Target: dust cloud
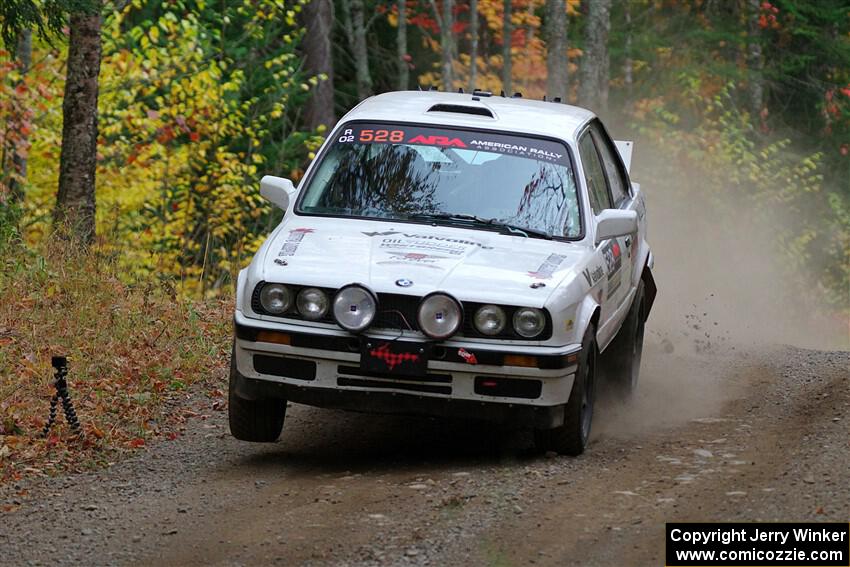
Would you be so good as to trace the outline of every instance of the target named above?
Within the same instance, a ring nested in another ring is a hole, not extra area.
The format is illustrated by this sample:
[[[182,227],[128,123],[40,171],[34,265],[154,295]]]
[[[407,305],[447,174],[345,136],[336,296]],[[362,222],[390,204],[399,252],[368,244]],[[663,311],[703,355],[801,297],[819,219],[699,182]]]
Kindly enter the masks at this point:
[[[718,203],[719,196],[702,194],[699,177],[665,162],[638,142],[633,163],[633,176],[646,194],[649,221],[648,236],[655,258],[654,274],[659,292],[647,325],[639,389],[634,399],[625,406],[603,398],[594,434],[630,438],[697,419],[721,417],[724,403],[741,395],[748,382],[745,367],[764,353],[785,345],[828,350],[849,350],[847,322],[819,313],[817,295],[802,293],[791,284],[788,269],[776,247],[777,240],[767,216],[748,209],[742,196],[739,203]]]

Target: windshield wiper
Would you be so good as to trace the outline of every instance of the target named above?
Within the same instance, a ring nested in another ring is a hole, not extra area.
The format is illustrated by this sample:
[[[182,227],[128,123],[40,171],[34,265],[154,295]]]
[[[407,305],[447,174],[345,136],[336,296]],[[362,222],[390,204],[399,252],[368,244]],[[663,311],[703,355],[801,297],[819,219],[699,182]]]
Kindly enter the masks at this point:
[[[547,232],[542,230],[528,228],[498,221],[497,219],[490,219],[486,222],[493,226],[505,229],[514,234],[519,234],[528,237],[533,236],[550,240],[554,237]]]
[[[407,216],[408,219],[415,220],[436,220],[459,221],[472,222],[480,224],[489,224],[489,220],[474,215],[459,213],[447,213],[438,212],[434,213],[414,213]]]
[[[436,213],[416,213],[408,215],[407,219],[418,220],[438,220],[451,221],[470,222],[479,225],[490,226],[508,231],[508,232],[526,237],[534,236],[539,238],[552,239],[552,235],[544,231],[515,225],[508,223],[502,222],[495,218],[487,219],[482,218],[475,215],[460,213],[446,213],[438,212]]]

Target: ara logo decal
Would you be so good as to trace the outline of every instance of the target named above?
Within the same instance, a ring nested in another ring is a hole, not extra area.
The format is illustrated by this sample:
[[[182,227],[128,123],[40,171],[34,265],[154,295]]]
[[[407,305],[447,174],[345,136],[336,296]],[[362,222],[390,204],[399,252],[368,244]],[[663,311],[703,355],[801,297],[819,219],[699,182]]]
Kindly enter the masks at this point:
[[[430,135],[426,136],[421,134],[409,140],[407,143],[412,144],[428,145],[432,146],[451,147],[466,148],[467,146],[463,141],[458,138],[450,138],[446,136]]]

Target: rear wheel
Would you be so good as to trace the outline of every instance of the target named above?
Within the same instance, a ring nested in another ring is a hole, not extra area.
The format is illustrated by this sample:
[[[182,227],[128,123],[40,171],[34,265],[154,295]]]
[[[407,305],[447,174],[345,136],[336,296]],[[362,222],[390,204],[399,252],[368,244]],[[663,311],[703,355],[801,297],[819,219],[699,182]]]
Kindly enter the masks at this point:
[[[564,424],[554,429],[535,430],[535,440],[539,449],[567,455],[580,455],[586,447],[589,439],[595,401],[596,383],[597,352],[594,327],[589,325],[583,337],[578,367],[570,396],[565,409]]]
[[[286,401],[279,399],[270,399],[250,400],[239,397],[236,393],[236,382],[239,378],[238,371],[236,365],[234,348],[231,355],[228,403],[229,424],[231,433],[236,439],[253,442],[275,442],[281,434],[286,410]]]
[[[603,355],[609,384],[615,396],[622,400],[629,400],[636,391],[639,377],[644,337],[645,321],[645,296],[644,283],[640,280],[630,310],[617,336]]]

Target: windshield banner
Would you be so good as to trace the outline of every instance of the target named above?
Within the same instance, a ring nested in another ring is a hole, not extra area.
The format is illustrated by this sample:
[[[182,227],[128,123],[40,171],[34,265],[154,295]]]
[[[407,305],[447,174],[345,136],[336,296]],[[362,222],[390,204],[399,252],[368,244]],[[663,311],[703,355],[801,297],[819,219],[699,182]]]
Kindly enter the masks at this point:
[[[565,146],[561,143],[549,140],[467,130],[401,125],[352,123],[347,125],[340,130],[336,141],[340,144],[399,144],[425,146],[448,149],[479,151],[509,155],[565,165],[570,165]]]

